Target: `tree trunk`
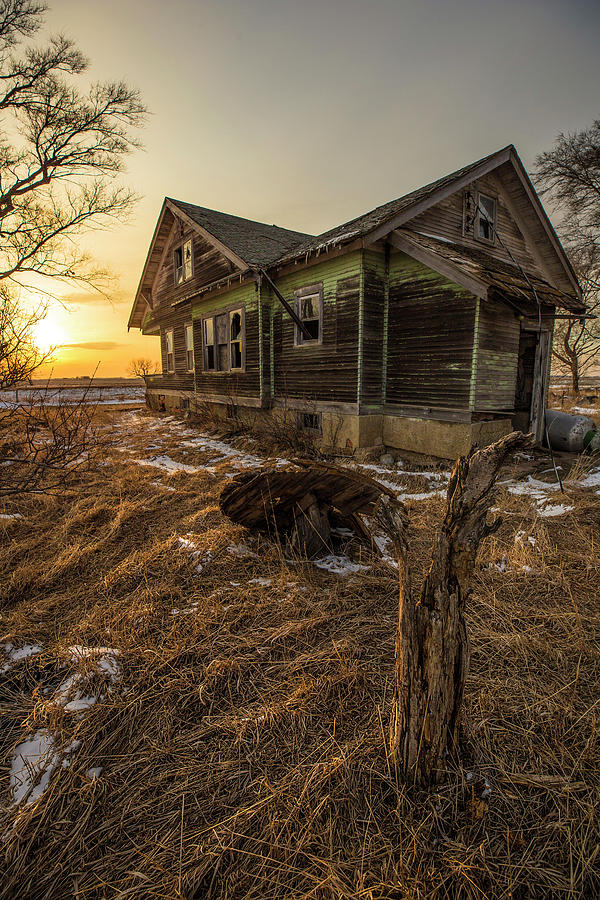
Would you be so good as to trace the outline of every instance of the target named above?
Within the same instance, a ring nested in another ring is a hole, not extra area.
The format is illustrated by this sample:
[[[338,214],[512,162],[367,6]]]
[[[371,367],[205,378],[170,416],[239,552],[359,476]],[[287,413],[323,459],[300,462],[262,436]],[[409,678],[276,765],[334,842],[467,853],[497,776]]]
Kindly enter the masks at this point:
[[[574,395],[578,395],[580,387],[579,380],[579,372],[578,359],[575,357],[571,362],[570,366],[571,370],[572,390]]]
[[[389,498],[382,498],[377,515],[377,522],[394,542],[399,562],[400,598],[396,647],[395,692],[391,722],[391,749],[398,769],[407,780],[417,784],[435,782],[444,772],[446,760],[455,750],[459,717],[469,659],[469,651],[464,612],[477,552],[481,539],[499,528],[500,518],[490,525],[485,522],[495,481],[504,462],[515,451],[531,445],[532,437],[516,432],[493,444],[459,459],[455,464],[448,487],[446,515],[436,539],[430,569],[424,580],[418,602],[411,591],[407,560],[407,517],[404,507],[394,507]]]

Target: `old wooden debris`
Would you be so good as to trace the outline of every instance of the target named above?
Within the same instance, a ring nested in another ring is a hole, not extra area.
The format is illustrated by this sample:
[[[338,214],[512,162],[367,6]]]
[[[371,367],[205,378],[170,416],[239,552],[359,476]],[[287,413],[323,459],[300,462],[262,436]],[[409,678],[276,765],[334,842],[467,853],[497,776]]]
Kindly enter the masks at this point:
[[[323,551],[328,545],[332,524],[343,525],[353,529],[359,537],[370,538],[360,515],[373,515],[377,503],[382,495],[387,495],[392,503],[396,503],[394,493],[368,476],[346,468],[319,462],[299,460],[289,467],[261,469],[242,473],[226,486],[220,497],[221,511],[235,522],[248,528],[279,536],[288,548],[310,558]]]

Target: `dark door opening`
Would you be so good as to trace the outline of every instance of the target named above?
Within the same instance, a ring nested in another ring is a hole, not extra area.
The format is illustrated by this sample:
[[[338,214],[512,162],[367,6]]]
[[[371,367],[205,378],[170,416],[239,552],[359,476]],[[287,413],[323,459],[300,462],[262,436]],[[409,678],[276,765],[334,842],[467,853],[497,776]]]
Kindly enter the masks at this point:
[[[535,379],[535,367],[537,355],[538,339],[538,334],[534,332],[521,330],[520,334],[518,354],[518,364],[514,411],[512,423],[514,429],[529,432],[530,426]]]

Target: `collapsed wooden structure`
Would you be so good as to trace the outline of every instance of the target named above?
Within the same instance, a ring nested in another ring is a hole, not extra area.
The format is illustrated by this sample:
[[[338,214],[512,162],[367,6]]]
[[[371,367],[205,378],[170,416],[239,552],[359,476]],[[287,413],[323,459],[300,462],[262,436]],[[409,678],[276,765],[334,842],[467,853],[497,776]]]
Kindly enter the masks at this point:
[[[362,520],[361,515],[373,516],[380,497],[386,495],[394,501],[394,492],[364,474],[322,462],[297,460],[292,467],[278,468],[266,468],[242,473],[225,487],[220,498],[221,511],[235,522],[253,530],[261,531],[280,540],[291,551],[310,558],[320,553],[332,551],[329,545],[332,525],[351,530],[371,544],[372,537]]]

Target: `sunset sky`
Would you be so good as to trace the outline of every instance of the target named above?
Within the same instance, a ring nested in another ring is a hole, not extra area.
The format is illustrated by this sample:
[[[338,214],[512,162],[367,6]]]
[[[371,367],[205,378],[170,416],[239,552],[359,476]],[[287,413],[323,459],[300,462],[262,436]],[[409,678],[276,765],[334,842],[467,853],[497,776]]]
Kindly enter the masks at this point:
[[[43,343],[63,345],[52,368],[56,377],[90,374],[100,360],[99,376],[122,376],[133,356],[158,356],[157,340],[126,329],[127,317],[163,197],[167,195],[235,214],[316,234],[512,142],[529,169],[537,153],[550,147],[557,133],[584,127],[600,116],[599,2],[555,0],[331,0],[137,0],[51,0],[47,31],[69,34],[90,58],[92,80],[123,79],[140,89],[152,115],[142,136],[146,150],[129,158],[128,182],[142,197],[131,222],[88,242],[100,262],[119,276],[109,301],[80,291],[63,307],[53,306],[40,337]]]

